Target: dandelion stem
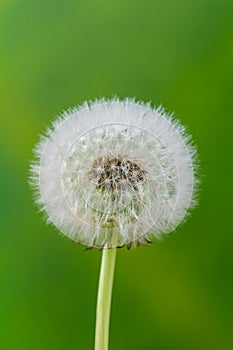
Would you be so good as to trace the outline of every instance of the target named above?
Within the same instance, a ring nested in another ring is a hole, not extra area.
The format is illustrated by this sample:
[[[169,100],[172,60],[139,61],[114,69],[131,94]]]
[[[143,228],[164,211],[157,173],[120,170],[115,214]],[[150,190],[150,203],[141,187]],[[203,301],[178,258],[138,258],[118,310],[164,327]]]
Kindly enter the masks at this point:
[[[111,249],[103,249],[101,266],[99,282],[97,302],[96,317],[96,322],[95,345],[95,350],[108,350],[109,329],[110,313],[111,304],[111,300],[113,281],[114,271],[116,256],[116,247]]]

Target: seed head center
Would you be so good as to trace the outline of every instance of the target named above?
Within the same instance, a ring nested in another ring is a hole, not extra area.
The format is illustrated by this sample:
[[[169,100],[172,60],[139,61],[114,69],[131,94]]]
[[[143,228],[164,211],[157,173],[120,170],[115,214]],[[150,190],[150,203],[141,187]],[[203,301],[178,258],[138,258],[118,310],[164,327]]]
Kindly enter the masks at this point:
[[[104,157],[99,157],[94,160],[91,169],[88,174],[90,179],[93,181],[97,189],[107,189],[115,193],[122,189],[132,189],[136,190],[139,184],[145,181],[146,175],[145,170],[138,164],[137,160],[132,160],[126,155],[122,155],[114,156],[108,155]]]

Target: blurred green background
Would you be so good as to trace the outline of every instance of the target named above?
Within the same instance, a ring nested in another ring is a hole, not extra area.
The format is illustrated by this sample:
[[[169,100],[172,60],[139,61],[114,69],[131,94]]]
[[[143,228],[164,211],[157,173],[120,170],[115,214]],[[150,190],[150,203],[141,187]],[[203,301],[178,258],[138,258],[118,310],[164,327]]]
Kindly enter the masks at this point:
[[[0,279],[0,348],[8,350],[36,350],[93,349],[95,310],[98,277],[101,254],[96,250],[84,253],[82,247],[58,235],[53,227],[46,226],[33,204],[27,182],[28,172],[28,161],[32,156],[32,149],[40,134],[61,111],[95,97],[133,96],[156,105],[162,103],[168,110],[173,111],[189,128],[198,147],[201,160],[202,181],[199,206],[189,220],[163,242],[130,251],[119,249],[113,296],[110,344],[110,350],[152,349],[167,350],[219,349],[224,350],[233,349],[233,284],[232,185],[232,164],[230,160],[232,142],[233,66],[233,2],[221,0],[146,0],[142,1],[128,0],[109,1],[105,0],[6,0],[0,2],[0,100],[1,134],[0,140],[1,164],[0,170],[1,202]]]

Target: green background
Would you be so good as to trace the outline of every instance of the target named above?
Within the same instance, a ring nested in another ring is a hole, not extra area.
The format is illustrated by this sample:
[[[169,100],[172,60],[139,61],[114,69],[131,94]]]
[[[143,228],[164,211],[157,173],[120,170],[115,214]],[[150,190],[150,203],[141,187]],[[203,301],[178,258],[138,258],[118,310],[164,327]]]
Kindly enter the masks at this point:
[[[221,0],[143,0],[93,1],[85,0],[6,0],[0,2],[0,107],[1,129],[0,144],[1,160],[0,167],[1,205],[0,276],[0,349],[12,350],[93,349],[95,310],[98,276],[101,255],[98,249],[86,252],[74,242],[60,236],[53,227],[46,226],[34,205],[27,182],[28,172],[28,161],[32,156],[32,149],[40,134],[61,111],[96,97],[133,96],[156,105],[162,103],[167,110],[174,111],[193,135],[199,150],[202,177],[200,204],[189,220],[163,242],[129,251],[119,249],[117,262],[113,296],[110,343],[110,350],[150,349],[169,350],[217,349],[226,350],[233,348],[233,291],[232,176],[231,150],[232,146],[233,54],[233,2]]]

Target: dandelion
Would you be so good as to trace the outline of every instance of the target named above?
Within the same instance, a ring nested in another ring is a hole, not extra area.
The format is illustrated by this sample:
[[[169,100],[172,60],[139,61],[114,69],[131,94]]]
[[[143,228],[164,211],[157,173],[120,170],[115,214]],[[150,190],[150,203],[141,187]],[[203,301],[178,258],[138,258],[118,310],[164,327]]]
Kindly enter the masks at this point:
[[[108,329],[111,294],[116,248],[125,246],[129,249],[134,246],[146,245],[154,239],[158,239],[171,232],[183,221],[195,203],[196,186],[197,182],[195,166],[196,152],[182,125],[160,107],[155,109],[148,105],[131,99],[120,100],[116,98],[109,100],[97,100],[65,112],[53,125],[35,148],[35,159],[31,167],[31,183],[36,192],[36,200],[42,211],[46,213],[48,221],[54,224],[62,234],[90,248],[98,247],[104,250],[101,269],[97,310],[96,341],[96,350],[108,349]]]

